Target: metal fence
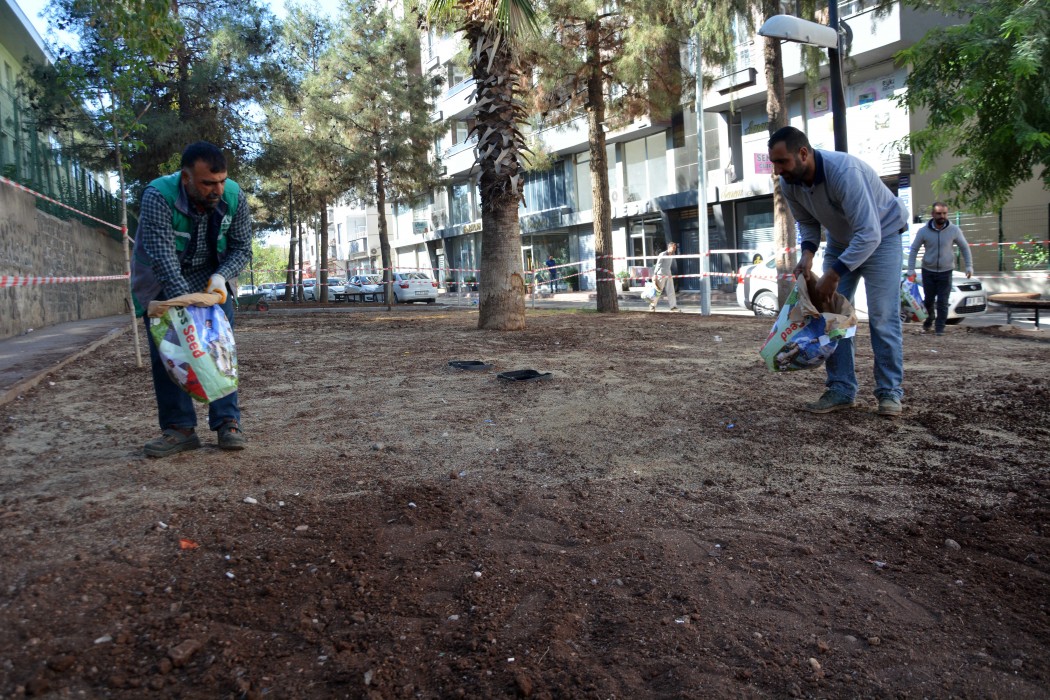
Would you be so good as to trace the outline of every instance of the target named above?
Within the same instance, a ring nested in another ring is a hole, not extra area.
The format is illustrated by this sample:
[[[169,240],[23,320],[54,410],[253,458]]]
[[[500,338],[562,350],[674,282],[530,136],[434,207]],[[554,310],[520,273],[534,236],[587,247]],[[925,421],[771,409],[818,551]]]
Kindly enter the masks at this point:
[[[1044,242],[1050,239],[1050,204],[1029,206],[1007,207],[998,213],[976,214],[962,212],[955,216],[956,224],[961,228],[971,248],[975,272],[1008,272],[1022,269],[1018,264],[1017,255],[1012,246],[1005,244],[1032,240]],[[1031,248],[1031,244],[1025,244],[1025,248]],[[1049,261],[1046,269],[1050,269]],[[1046,242],[1039,245],[1047,246]]]
[[[42,132],[37,128],[32,112],[18,94],[0,87],[0,174],[35,191],[94,217],[120,225],[119,200],[100,183],[98,176],[63,154],[60,143],[75,140],[75,134],[50,134]],[[86,224],[94,226],[95,222],[37,197],[35,206],[39,209],[62,219],[82,218]],[[122,237],[118,230],[107,229],[107,234],[118,240]]]

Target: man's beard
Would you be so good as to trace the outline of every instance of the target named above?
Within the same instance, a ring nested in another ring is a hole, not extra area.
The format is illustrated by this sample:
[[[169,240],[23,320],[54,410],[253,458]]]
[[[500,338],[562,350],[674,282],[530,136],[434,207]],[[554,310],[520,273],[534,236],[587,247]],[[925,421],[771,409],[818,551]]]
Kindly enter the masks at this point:
[[[220,197],[216,196],[212,197],[201,197],[196,195],[191,197],[194,204],[200,208],[210,211],[215,209],[220,201]]]
[[[805,167],[799,160],[795,160],[793,168],[789,171],[785,171],[781,173],[781,177],[789,184],[800,184],[803,182],[803,178],[805,171]]]

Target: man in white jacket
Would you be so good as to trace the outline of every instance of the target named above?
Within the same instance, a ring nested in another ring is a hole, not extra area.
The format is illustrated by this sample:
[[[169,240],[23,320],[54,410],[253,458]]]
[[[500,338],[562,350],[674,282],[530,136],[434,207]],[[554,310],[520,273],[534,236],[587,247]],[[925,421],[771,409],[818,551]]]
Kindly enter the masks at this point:
[[[676,295],[672,272],[673,257],[677,252],[677,243],[670,241],[666,250],[659,254],[653,268],[654,280],[658,295],[651,300],[649,308],[650,312],[655,312],[657,304],[662,294],[666,294],[671,312],[679,312],[676,301]]]

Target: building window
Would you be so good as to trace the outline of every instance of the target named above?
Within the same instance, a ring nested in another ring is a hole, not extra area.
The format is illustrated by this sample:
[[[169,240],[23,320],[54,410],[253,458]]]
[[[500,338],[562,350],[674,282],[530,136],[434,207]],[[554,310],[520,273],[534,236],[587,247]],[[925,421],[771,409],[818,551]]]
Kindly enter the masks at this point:
[[[473,219],[470,198],[471,183],[468,181],[454,184],[451,189],[451,219],[450,223],[453,225],[470,223]]]
[[[566,189],[566,174],[564,162],[559,161],[549,171],[528,173],[526,175],[524,194],[525,198],[525,205],[527,212],[537,212],[551,209],[569,204]]]
[[[576,211],[586,211],[593,208],[593,198],[592,181],[590,169],[590,156],[589,152],[583,152],[576,155]]]

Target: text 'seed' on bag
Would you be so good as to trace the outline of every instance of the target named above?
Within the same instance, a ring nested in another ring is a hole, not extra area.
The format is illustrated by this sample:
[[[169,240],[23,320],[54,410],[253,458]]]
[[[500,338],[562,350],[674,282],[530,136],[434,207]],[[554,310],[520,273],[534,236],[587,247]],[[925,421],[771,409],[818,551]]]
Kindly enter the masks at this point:
[[[216,295],[192,294],[162,302],[152,302],[149,310],[150,332],[169,377],[195,400],[206,403],[217,400],[236,391],[238,386],[236,349],[232,329],[220,305],[202,306],[185,304],[202,303],[202,297],[209,297],[204,303],[215,303],[210,299]]]
[[[813,304],[805,279],[800,278],[789,295],[765,343],[759,351],[769,369],[776,372],[811,368],[819,366],[834,353],[840,339],[854,337],[858,319],[851,303],[839,293],[834,294],[830,308],[822,312]]]

